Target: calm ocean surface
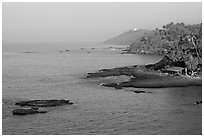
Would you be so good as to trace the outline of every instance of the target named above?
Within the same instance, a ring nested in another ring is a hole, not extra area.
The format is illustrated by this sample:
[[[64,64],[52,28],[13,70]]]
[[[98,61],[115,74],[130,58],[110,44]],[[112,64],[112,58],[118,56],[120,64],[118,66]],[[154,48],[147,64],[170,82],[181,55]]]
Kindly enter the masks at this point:
[[[2,103],[2,133],[5,134],[106,134],[173,134],[201,134],[202,130],[202,105],[194,105],[194,103],[202,98],[202,87],[167,88],[153,89],[144,89],[153,93],[140,94],[136,94],[129,89],[118,90],[100,86],[100,81],[96,79],[84,79],[86,73],[96,71],[103,68],[110,68],[130,65],[155,63],[162,58],[158,56],[142,55],[120,54],[119,50],[112,50],[102,45],[92,43],[90,44],[79,43],[59,44],[39,44],[21,44],[3,45],[2,66]],[[64,106],[48,108],[49,112],[45,114],[38,114],[23,116],[12,116],[11,112],[16,106],[14,105],[15,101],[26,100],[29,99],[68,99],[75,104],[71,106]],[[71,50],[66,53],[65,50]],[[60,50],[64,51],[61,54]]]

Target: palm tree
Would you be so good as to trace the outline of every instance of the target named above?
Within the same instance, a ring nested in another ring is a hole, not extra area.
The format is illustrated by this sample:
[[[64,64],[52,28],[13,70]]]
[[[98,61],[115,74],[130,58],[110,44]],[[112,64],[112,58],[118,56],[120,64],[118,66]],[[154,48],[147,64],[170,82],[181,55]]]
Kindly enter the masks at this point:
[[[190,40],[193,44],[194,47],[196,51],[197,56],[199,60],[200,62],[201,60],[201,58],[199,54],[198,48],[195,42],[197,39],[194,35],[190,35]]]

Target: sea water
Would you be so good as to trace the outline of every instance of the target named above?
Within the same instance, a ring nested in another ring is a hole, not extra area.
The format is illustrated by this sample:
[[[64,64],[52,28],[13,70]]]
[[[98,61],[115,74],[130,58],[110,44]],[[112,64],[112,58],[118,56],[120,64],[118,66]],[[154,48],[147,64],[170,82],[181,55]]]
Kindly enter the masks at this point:
[[[151,93],[136,94],[130,89],[126,88],[119,90],[105,87],[101,87],[97,79],[84,79],[88,72],[94,72],[100,69],[134,65],[142,65],[158,62],[163,57],[157,56],[124,54],[120,54],[121,50],[116,49],[93,43],[26,43],[22,44],[3,44],[2,63],[2,134],[85,134],[104,134],[102,135],[116,134],[201,134],[202,130],[202,106],[193,104],[202,99],[202,90],[201,86],[193,87],[173,88],[142,89]],[[50,112],[43,114],[38,114],[22,116],[12,116],[12,110],[18,107],[14,105],[16,101],[27,100],[32,99],[68,99],[75,104],[57,107],[45,108]]]

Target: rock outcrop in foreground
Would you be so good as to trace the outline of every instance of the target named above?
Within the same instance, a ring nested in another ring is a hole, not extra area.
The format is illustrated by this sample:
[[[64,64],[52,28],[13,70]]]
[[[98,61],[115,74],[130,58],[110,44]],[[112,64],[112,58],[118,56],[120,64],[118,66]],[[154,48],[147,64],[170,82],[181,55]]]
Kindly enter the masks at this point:
[[[13,115],[27,115],[32,114],[43,113],[47,113],[47,111],[41,108],[32,107],[30,108],[25,108],[15,109],[12,111]]]
[[[46,111],[43,107],[50,107],[66,105],[72,105],[73,103],[68,100],[63,100],[65,99],[59,100],[54,99],[52,100],[36,100],[24,101],[16,102],[15,105],[18,105],[22,107],[23,108],[14,109],[12,112],[13,115],[25,115],[41,113],[47,113],[47,109]]]
[[[27,106],[42,107],[46,107],[59,106],[69,104],[74,104],[68,100],[63,100],[65,99],[61,100],[57,100],[53,99],[54,100],[37,100],[25,101],[21,101],[14,104],[16,105],[23,106]]]

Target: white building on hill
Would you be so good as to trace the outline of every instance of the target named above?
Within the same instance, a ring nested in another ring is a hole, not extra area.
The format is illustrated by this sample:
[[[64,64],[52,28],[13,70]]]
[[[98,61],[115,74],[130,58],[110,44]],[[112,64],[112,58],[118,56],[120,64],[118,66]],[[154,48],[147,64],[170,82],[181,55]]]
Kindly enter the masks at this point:
[[[138,29],[139,28],[134,28],[133,31],[137,31]]]

